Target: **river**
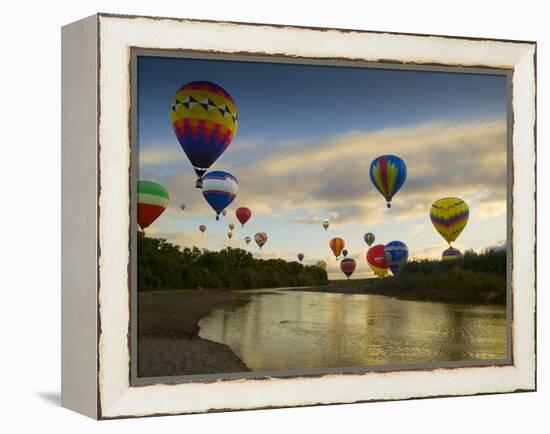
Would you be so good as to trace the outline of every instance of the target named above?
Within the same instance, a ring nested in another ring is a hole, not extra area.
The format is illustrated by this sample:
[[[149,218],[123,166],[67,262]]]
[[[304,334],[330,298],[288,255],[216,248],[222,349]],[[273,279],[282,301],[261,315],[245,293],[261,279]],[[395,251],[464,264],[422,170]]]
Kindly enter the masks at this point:
[[[228,345],[243,362],[254,371],[286,370],[422,363],[448,361],[463,361],[505,359],[507,351],[507,334],[506,309],[502,306],[468,305],[402,300],[385,296],[275,290],[247,291],[252,295],[249,302],[218,307],[200,321],[200,337]]]

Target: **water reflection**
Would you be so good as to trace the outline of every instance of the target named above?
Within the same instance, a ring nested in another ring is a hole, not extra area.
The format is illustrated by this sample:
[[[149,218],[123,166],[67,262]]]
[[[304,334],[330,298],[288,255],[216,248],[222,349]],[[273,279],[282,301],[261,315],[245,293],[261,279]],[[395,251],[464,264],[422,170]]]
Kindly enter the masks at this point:
[[[407,301],[383,296],[303,292],[265,291],[252,294],[250,303],[220,307],[199,322],[201,337],[226,344],[253,370],[283,370],[449,361],[506,359],[507,339],[506,312],[504,307],[490,306],[465,306],[441,303]]]

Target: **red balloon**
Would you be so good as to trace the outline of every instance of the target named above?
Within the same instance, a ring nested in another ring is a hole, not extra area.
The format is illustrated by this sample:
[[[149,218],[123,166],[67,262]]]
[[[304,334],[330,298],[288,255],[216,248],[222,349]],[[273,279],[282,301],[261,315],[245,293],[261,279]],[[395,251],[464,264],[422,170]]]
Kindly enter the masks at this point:
[[[388,269],[389,265],[386,260],[385,256],[384,247],[386,247],[382,244],[378,244],[370,248],[367,253],[367,259],[368,263],[379,269]]]
[[[236,210],[236,216],[239,221],[242,225],[244,228],[244,224],[251,218],[252,213],[250,209],[245,207],[241,207]]]
[[[200,224],[199,229],[201,232],[202,233],[204,233],[206,230],[207,229],[205,225],[201,225]]]
[[[341,261],[340,266],[340,268],[342,272],[346,275],[348,279],[352,275],[356,268],[356,262],[354,259],[350,258],[345,258]]]

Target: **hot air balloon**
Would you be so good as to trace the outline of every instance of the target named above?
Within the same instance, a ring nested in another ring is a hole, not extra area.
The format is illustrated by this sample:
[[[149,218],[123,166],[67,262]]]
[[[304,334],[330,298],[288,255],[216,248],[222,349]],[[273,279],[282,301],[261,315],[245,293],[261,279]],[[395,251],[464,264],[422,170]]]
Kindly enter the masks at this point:
[[[200,225],[199,228],[200,232],[203,233],[204,233],[207,229],[205,225]]]
[[[435,228],[439,233],[449,244],[456,240],[467,224],[469,216],[469,206],[461,199],[453,197],[448,197],[437,200],[433,203],[430,210],[430,218]]]
[[[268,238],[267,234],[263,232],[260,232],[255,234],[254,238],[256,242],[260,249],[261,249],[264,244],[266,243]]]
[[[223,171],[212,171],[203,176],[203,188],[202,193],[205,199],[216,212],[216,220],[219,220],[219,215],[235,198],[239,188],[238,180],[232,175]]]
[[[247,245],[251,242],[251,238],[250,236],[246,236],[244,239]]]
[[[337,237],[330,239],[329,245],[333,252],[337,260],[342,251],[345,245],[344,239]]]
[[[384,250],[385,246],[383,244],[379,244],[374,246],[369,249],[366,256],[367,262],[374,273],[379,277],[383,277],[387,274],[388,270],[388,264],[386,260]]]
[[[234,227],[235,229],[235,224],[231,223],[228,225],[228,226],[231,231],[233,231]]]
[[[201,178],[216,160],[220,157],[230,144],[237,130],[238,117],[236,105],[229,93],[216,84],[206,81],[195,81],[183,85],[176,93],[170,108],[170,115],[173,129],[180,145],[191,163],[198,177],[196,187],[202,188]]]
[[[227,237],[230,241],[233,236],[233,234],[231,231],[227,233]]]
[[[325,261],[321,260],[322,261],[318,261],[316,264],[317,267],[322,269],[325,270],[326,270],[327,266],[327,263]]]
[[[370,167],[370,178],[377,190],[383,195],[387,202],[387,207],[390,208],[392,198],[402,186],[406,180],[407,172],[407,167],[402,159],[393,155],[383,155],[373,160]]]
[[[398,274],[407,263],[409,253],[408,248],[406,244],[400,241],[392,241],[385,245],[384,252],[386,261],[389,265],[391,271],[394,276]]]
[[[348,251],[349,250],[346,249],[342,250],[342,254],[344,258],[347,257],[348,253]]]
[[[152,224],[164,211],[168,205],[169,201],[169,194],[165,187],[153,181],[145,180],[139,180],[137,188],[138,193],[137,214],[138,223],[142,230],[143,230]]]
[[[227,214],[227,210],[225,208],[222,212],[222,216],[223,214],[224,218]]]
[[[180,210],[183,211],[185,210],[186,206],[185,204],[181,204],[180,206]]]
[[[451,247],[450,247],[442,252],[442,260],[444,261],[458,259],[462,257],[462,253],[458,249]]]
[[[298,252],[297,257],[300,262],[302,262],[304,258],[304,254],[303,253],[299,253]]]
[[[375,240],[375,236],[373,233],[369,232],[364,235],[364,239],[366,243],[369,247],[372,245]]]
[[[325,231],[327,230],[330,225],[330,224],[329,220],[324,220],[322,223],[323,228],[324,226]]]
[[[252,213],[250,209],[245,207],[241,207],[236,210],[236,216],[238,220],[244,228],[244,224],[251,218]]]
[[[356,268],[356,262],[354,259],[350,258],[345,258],[341,261],[340,266],[341,271],[347,276],[348,280],[349,279],[351,275],[352,275]]]

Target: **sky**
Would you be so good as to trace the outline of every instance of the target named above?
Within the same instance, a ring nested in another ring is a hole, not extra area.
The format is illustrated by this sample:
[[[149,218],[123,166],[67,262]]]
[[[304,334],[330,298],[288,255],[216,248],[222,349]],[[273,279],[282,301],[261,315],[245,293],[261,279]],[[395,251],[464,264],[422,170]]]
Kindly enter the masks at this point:
[[[329,240],[336,236],[344,238],[349,255],[358,262],[354,278],[372,275],[365,259],[367,246],[363,240],[364,232],[374,232],[377,244],[399,239],[408,245],[411,258],[439,258],[447,245],[433,227],[429,218],[430,205],[441,197],[456,196],[465,200],[470,208],[470,221],[453,246],[478,251],[505,243],[506,237],[506,165],[507,109],[506,76],[497,75],[212,60],[141,56],[138,60],[138,177],[159,182],[169,190],[170,206],[145,232],[149,236],[165,238],[173,244],[218,250],[227,246],[245,248],[259,258],[281,258],[294,261],[298,252],[305,253],[305,265],[327,260],[330,279],[343,277],[329,247]],[[230,172],[239,180],[239,191],[226,216],[217,223],[214,213],[194,185],[196,176],[172,129],[168,111],[175,93],[183,84],[196,80],[213,81],[230,93],[237,106],[239,117],[238,129],[232,143],[211,168]],[[406,182],[393,199],[391,209],[386,208],[385,200],[370,181],[369,167],[372,160],[382,154],[398,154],[405,162],[409,171]],[[244,241],[246,235],[253,237],[256,232],[267,232],[269,239],[261,251],[253,242],[247,246]],[[254,214],[242,229],[234,212],[240,206],[249,207]],[[237,224],[232,241],[226,238],[230,222]],[[326,233],[320,224],[327,218],[332,225]],[[208,227],[204,235],[197,230],[200,223]]]

